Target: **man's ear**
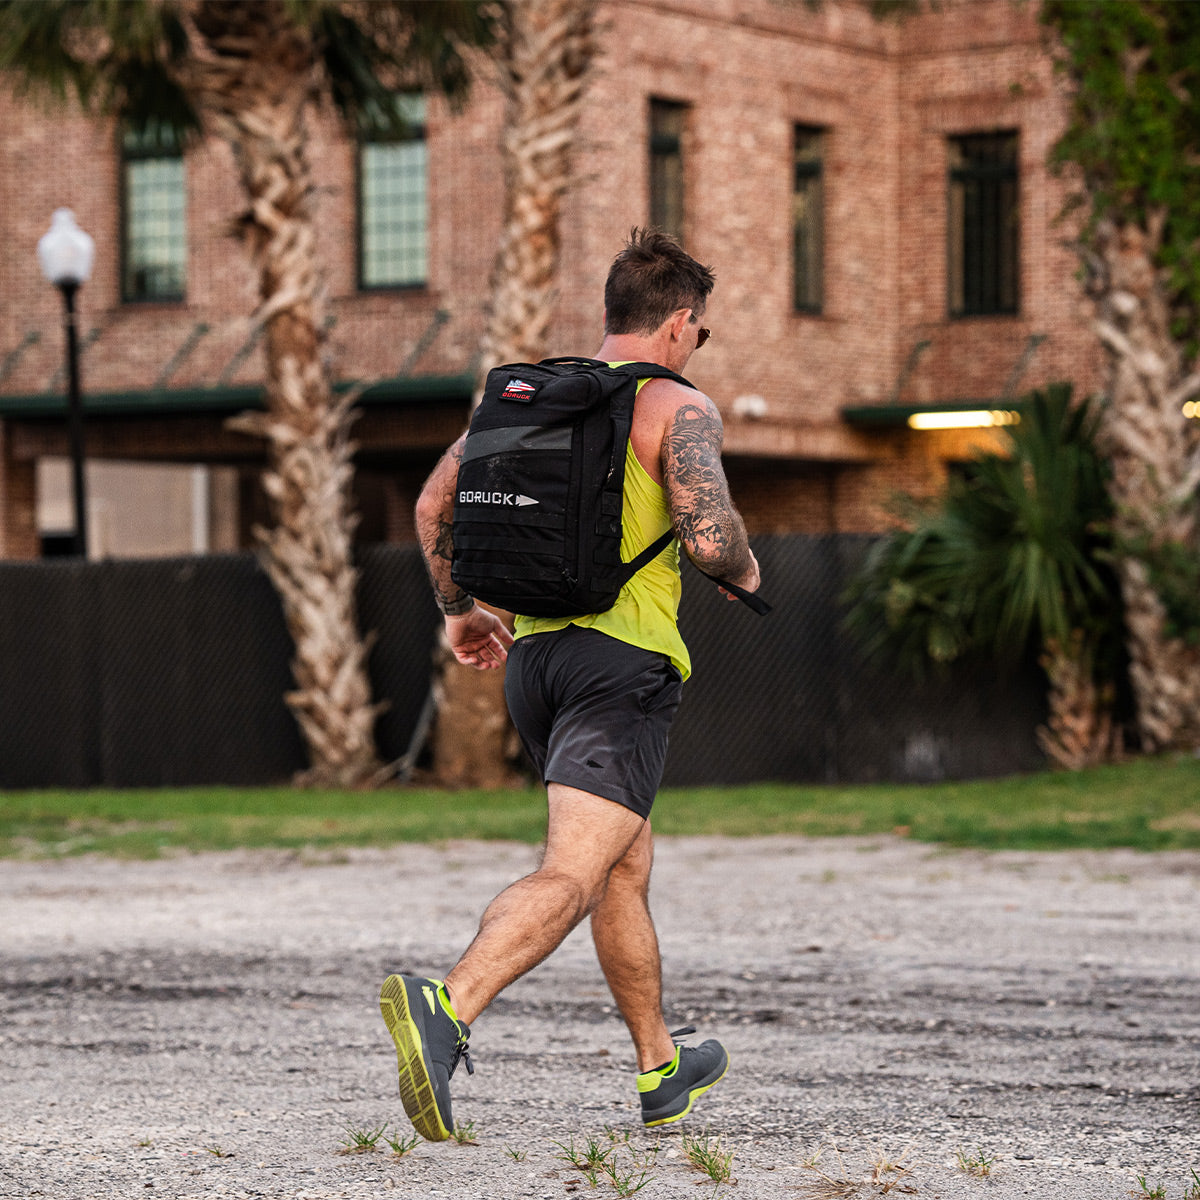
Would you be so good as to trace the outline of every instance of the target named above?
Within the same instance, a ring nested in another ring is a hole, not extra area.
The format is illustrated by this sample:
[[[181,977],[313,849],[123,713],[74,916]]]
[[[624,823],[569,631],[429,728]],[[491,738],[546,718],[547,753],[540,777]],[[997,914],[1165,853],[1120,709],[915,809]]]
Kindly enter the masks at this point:
[[[685,308],[676,311],[669,320],[669,327],[672,338],[677,341],[682,340],[684,332],[689,322],[691,313],[690,309]]]

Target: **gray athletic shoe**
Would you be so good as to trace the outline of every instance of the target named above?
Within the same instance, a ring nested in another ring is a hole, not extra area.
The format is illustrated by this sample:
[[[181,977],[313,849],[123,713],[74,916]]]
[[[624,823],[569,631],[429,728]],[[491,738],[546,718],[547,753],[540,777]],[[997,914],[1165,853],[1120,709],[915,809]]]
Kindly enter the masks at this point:
[[[469,1028],[457,1019],[440,980],[391,974],[383,983],[380,994],[380,1009],[397,1051],[400,1094],[405,1111],[417,1132],[428,1140],[439,1141],[449,1138],[454,1130],[449,1083],[461,1057],[470,1075],[474,1072],[468,1049]]]
[[[640,1095],[643,1123],[647,1126],[656,1126],[680,1120],[689,1113],[696,1099],[720,1081],[728,1069],[729,1055],[720,1042],[711,1039],[694,1048],[677,1044],[674,1058],[666,1068],[637,1075],[637,1087]],[[695,1033],[695,1027],[689,1026],[672,1033],[673,1040]]]

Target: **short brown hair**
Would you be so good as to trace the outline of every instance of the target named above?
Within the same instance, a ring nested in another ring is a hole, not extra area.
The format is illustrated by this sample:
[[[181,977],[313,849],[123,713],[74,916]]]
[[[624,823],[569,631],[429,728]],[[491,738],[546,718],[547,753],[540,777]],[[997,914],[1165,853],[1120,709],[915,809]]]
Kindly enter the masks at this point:
[[[688,255],[673,238],[659,231],[634,227],[625,248],[614,259],[605,284],[606,334],[651,334],[676,311],[683,308],[693,309],[698,315],[703,312],[715,282],[714,272]]]

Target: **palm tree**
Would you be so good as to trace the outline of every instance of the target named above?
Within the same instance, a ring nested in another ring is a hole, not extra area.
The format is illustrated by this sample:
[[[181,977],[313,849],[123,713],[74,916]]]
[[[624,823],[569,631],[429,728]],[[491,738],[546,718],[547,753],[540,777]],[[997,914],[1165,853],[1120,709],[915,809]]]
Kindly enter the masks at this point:
[[[1196,255],[1200,226],[1200,5],[1157,0],[1046,0],[1042,16],[1057,34],[1060,65],[1068,84],[1069,122],[1054,154],[1082,183],[1079,197],[1087,214],[1080,245],[1099,335],[1109,360],[1108,403],[1100,432],[1100,446],[1109,459],[1119,580],[1125,606],[1131,684],[1137,701],[1137,726],[1144,749],[1200,748],[1200,502],[1200,424],[1183,412],[1200,392],[1200,260]]]
[[[1110,357],[1109,401],[1100,442],[1110,462],[1120,585],[1124,598],[1131,681],[1137,700],[1137,724],[1143,749],[1150,751],[1177,748],[1200,750],[1200,651],[1195,610],[1200,527],[1196,488],[1200,480],[1200,443],[1194,423],[1182,414],[1182,405],[1200,390],[1200,373],[1185,371],[1181,349],[1171,332],[1171,316],[1155,264],[1162,234],[1157,220],[1149,228],[1105,222],[1093,242],[1091,286],[1095,299],[1098,331]]]
[[[1050,718],[1039,737],[1045,751],[1061,765],[1078,767],[1105,757],[1111,746],[1111,707],[1118,675],[1120,613],[1106,560],[1111,516],[1104,467],[1094,444],[1100,415],[1094,403],[1071,404],[1070,388],[1058,385],[1028,397],[1019,424],[1006,428],[1010,453],[980,455],[964,478],[953,478],[935,507],[910,513],[914,524],[875,543],[851,587],[848,623],[869,652],[886,652],[909,669],[948,663],[972,654],[1011,664],[1035,649],[1050,681]]]
[[[491,275],[491,301],[480,361],[478,392],[491,366],[510,361],[536,361],[547,354],[546,338],[554,313],[559,272],[560,218],[563,197],[572,179],[572,154],[588,73],[595,54],[594,19],[597,0],[509,0],[501,7],[500,38],[495,54],[506,104],[501,146],[505,179],[504,221]],[[443,783],[461,786],[497,786],[503,782],[509,729],[505,713],[502,672],[479,673],[461,666],[444,652],[436,686],[438,718],[433,747],[435,773]],[[473,730],[470,739],[460,736],[464,728]]]
[[[375,715],[365,663],[369,645],[358,633],[352,556],[350,397],[335,398],[322,358],[323,320],[315,242],[312,177],[306,151],[306,113],[318,101],[331,99],[350,120],[366,105],[387,113],[390,88],[419,81],[461,95],[468,79],[463,49],[490,36],[488,8],[468,0],[423,4],[416,0],[123,0],[0,0],[0,70],[62,98],[73,90],[87,111],[115,115],[136,125],[152,116],[180,130],[220,136],[232,147],[247,205],[237,224],[257,275],[267,363],[266,412],[241,416],[236,427],[266,438],[269,452],[264,486],[273,508],[274,528],[259,531],[267,569],[280,595],[294,645],[294,690],[286,697],[307,743],[310,766],[301,781],[320,786],[360,786],[371,782],[380,769],[374,738]]]

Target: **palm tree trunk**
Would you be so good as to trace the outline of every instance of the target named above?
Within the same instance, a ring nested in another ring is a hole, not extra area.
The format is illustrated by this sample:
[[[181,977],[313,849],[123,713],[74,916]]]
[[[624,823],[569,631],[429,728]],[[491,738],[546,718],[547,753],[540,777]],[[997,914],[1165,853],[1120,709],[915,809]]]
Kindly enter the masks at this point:
[[[505,5],[506,35],[498,56],[507,109],[501,146],[505,178],[505,219],[492,271],[489,319],[482,346],[481,381],[492,366],[506,361],[536,361],[543,356],[557,296],[562,199],[572,179],[572,155],[587,77],[596,49],[593,27],[597,0],[516,0]]]
[[[502,148],[505,177],[505,218],[491,277],[491,305],[481,355],[479,392],[490,367],[509,361],[536,361],[545,356],[547,335],[554,313],[559,266],[561,201],[572,179],[571,159],[587,74],[595,52],[593,29],[596,0],[513,0],[505,5],[505,37],[498,56],[506,106]],[[510,739],[504,705],[502,671],[475,672],[443,654],[444,666],[436,688],[439,704],[433,745],[434,771],[440,781],[458,786],[499,786],[510,774],[503,759]]]
[[[1076,631],[1065,646],[1053,640],[1046,645],[1040,661],[1049,683],[1048,697],[1049,711],[1047,723],[1036,731],[1037,741],[1050,760],[1058,766],[1070,770],[1078,770],[1115,758],[1117,739],[1112,720],[1113,688],[1096,682],[1094,668],[1094,657],[1080,631]]]
[[[1097,328],[1110,359],[1109,401],[1101,424],[1101,447],[1112,465],[1111,489],[1116,513],[1116,541],[1121,553],[1118,568],[1125,606],[1131,681],[1137,705],[1137,726],[1143,748],[1149,752],[1171,748],[1200,749],[1200,650],[1170,632],[1167,611],[1152,565],[1174,549],[1190,555],[1198,550],[1196,491],[1200,476],[1200,454],[1196,426],[1183,415],[1182,404],[1200,391],[1200,373],[1188,372],[1170,327],[1170,309],[1155,265],[1164,216],[1157,213],[1143,227],[1106,221],[1099,226],[1089,267],[1090,283],[1097,309]]]
[[[351,510],[352,455],[350,397],[334,398],[321,357],[322,326],[311,197],[311,172],[305,156],[304,109],[310,98],[317,58],[311,37],[290,20],[279,0],[240,4],[203,0],[194,15],[195,86],[207,121],[232,146],[250,207],[239,223],[258,277],[267,364],[267,412],[244,414],[230,424],[267,439],[269,463],[263,479],[275,519],[274,529],[256,530],[295,645],[292,668],[296,687],[286,698],[306,741],[310,766],[298,781],[313,786],[364,786],[381,770],[373,735],[378,706],[372,705],[366,662],[369,646],[358,634],[351,538],[356,519]]]

